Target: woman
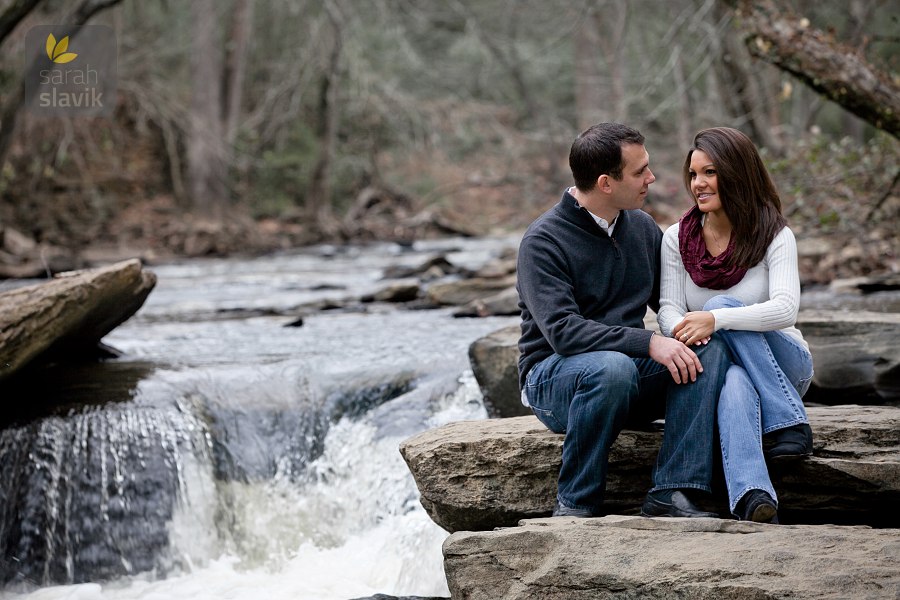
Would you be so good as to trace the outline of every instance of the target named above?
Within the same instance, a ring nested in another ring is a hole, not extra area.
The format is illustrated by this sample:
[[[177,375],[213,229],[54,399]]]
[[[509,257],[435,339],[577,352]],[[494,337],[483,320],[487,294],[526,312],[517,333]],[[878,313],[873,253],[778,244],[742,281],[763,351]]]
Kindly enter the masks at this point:
[[[794,326],[799,306],[800,289],[795,238],[782,215],[780,197],[752,141],[738,130],[720,127],[699,131],[685,161],[683,171],[684,182],[696,205],[665,232],[662,249],[662,274],[659,322],[662,333],[690,345],[706,343],[714,332],[727,343],[733,360],[720,395],[717,416],[730,511],[740,519],[761,522],[777,522],[777,499],[765,461],[810,455],[812,451],[812,434],[802,400],[813,375],[812,357],[800,332]]]

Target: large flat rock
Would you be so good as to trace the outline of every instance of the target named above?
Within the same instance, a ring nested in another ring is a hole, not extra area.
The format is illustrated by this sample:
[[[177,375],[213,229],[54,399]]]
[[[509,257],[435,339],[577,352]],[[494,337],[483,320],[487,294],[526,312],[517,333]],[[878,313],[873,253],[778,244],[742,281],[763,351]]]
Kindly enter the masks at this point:
[[[415,479],[423,506],[436,523],[448,531],[483,530],[513,525],[521,519],[550,515],[555,499],[563,436],[551,432],[533,416],[455,422],[419,434],[401,443],[400,450]],[[810,407],[809,414],[815,436],[813,456],[771,472],[779,496],[781,521],[808,523],[858,523],[900,527],[900,408],[851,406]],[[636,514],[651,484],[651,471],[663,435],[659,431],[623,431],[612,447],[605,504],[611,513]]]
[[[107,267],[64,274],[46,282],[15,289],[0,294],[0,380],[7,378],[35,360],[68,353],[81,353],[94,348],[106,334],[133,315],[141,306],[155,285],[155,274],[143,270],[139,260],[135,259],[114,264]]]
[[[826,525],[772,525],[714,519],[673,519],[609,516],[595,519],[548,518],[523,521],[520,526],[487,532],[461,532],[450,535],[443,545],[445,571],[452,597],[469,600],[589,600],[609,598],[709,600],[828,599],[900,599],[900,530]]]

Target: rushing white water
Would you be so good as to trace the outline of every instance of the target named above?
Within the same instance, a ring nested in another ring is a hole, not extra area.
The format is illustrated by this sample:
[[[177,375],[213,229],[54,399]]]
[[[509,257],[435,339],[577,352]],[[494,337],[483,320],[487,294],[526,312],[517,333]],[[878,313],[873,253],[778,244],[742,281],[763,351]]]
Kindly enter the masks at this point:
[[[38,599],[349,599],[382,593],[394,595],[449,596],[442,569],[441,545],[447,534],[430,520],[420,505],[415,484],[398,450],[399,443],[417,432],[451,421],[486,417],[477,385],[468,369],[467,348],[477,337],[514,322],[515,318],[453,319],[449,310],[407,311],[375,306],[365,312],[309,313],[302,327],[284,327],[289,318],[279,316],[221,319],[222,311],[253,308],[279,312],[337,289],[357,295],[378,287],[379,270],[390,263],[414,264],[441,247],[425,247],[399,257],[387,247],[335,258],[330,252],[242,261],[200,261],[158,268],[159,283],[142,312],[104,340],[127,353],[113,364],[151,365],[123,401],[38,419],[41,428],[56,427],[53,448],[71,438],[99,446],[100,498],[94,502],[100,525],[139,504],[140,498],[128,498],[128,483],[140,474],[149,446],[165,446],[161,463],[172,467],[176,499],[164,521],[168,546],[156,569],[84,583],[49,585],[27,578],[9,585],[0,597]],[[460,250],[447,257],[474,267],[509,245],[509,241],[452,241]],[[68,506],[47,494],[41,498],[58,520],[76,520]],[[2,432],[13,446],[25,426]],[[74,523],[62,538],[75,545]]]
[[[316,474],[313,484],[304,490],[281,478],[253,485],[231,483],[236,531],[243,531],[240,552],[218,552],[213,527],[215,500],[202,494],[215,495],[214,484],[203,473],[189,473],[194,497],[182,501],[172,523],[175,548],[189,560],[185,572],[162,579],[146,574],[111,582],[47,587],[20,597],[32,600],[69,599],[244,599],[295,600],[299,598],[343,600],[383,593],[398,595],[449,596],[442,570],[440,546],[447,534],[429,519],[418,503],[416,489],[396,448],[405,436],[376,437],[377,427],[367,419],[355,422],[345,418],[328,432],[325,453],[311,465]],[[465,375],[458,392],[443,399],[444,408],[429,419],[428,427],[454,420],[486,417],[478,401],[478,390],[470,375]]]

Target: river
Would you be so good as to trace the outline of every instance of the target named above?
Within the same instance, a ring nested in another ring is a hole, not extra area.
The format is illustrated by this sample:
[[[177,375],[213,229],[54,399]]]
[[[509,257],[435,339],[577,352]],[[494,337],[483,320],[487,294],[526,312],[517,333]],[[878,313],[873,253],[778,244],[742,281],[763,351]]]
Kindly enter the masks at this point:
[[[516,245],[516,238],[456,239],[417,243],[410,248],[387,244],[358,247],[318,247],[263,258],[194,260],[151,267],[159,282],[138,314],[103,339],[125,355],[96,365],[55,368],[7,393],[3,406],[15,407],[0,432],[0,532],[4,549],[0,597],[30,599],[347,599],[377,594],[449,596],[442,570],[441,544],[448,534],[430,520],[419,503],[415,484],[397,449],[401,441],[416,433],[454,420],[486,418],[481,396],[468,365],[467,350],[472,340],[518,320],[514,317],[457,320],[450,309],[414,310],[351,301],[386,285],[381,276],[387,266],[420,264],[434,255],[445,255],[454,265],[476,268]],[[306,311],[301,326],[288,326],[308,304],[329,299],[344,309]]]

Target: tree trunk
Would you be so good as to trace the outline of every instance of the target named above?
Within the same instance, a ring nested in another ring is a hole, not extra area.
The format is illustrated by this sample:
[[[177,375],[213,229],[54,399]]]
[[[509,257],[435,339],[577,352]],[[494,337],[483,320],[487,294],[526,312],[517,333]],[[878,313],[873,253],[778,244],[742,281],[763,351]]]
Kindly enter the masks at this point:
[[[628,4],[608,0],[601,5],[601,10],[593,15],[593,25],[600,32],[598,36],[599,46],[608,70],[611,89],[609,99],[606,104],[612,108],[612,120],[621,123],[625,123],[629,121],[628,100],[623,69],[627,67],[624,54],[625,46],[624,41],[626,36],[628,12]]]
[[[454,11],[467,21],[467,25],[473,29],[479,40],[509,76],[518,97],[523,104],[516,123],[520,125],[528,123],[533,124],[544,116],[530,84],[526,79],[524,68],[524,60],[518,56],[514,36],[507,36],[498,40],[497,36],[493,35],[482,27],[478,16],[464,2],[454,1],[451,5]],[[514,30],[516,15],[509,12],[498,18],[508,19],[511,24]]]
[[[602,91],[604,77],[599,68],[600,58],[599,33],[593,16],[595,10],[591,6],[584,18],[580,19],[575,38],[575,85],[576,117],[579,130],[583,130],[596,123],[609,120],[605,109],[607,103]]]
[[[331,210],[332,200],[332,192],[331,179],[337,138],[339,109],[337,95],[343,49],[343,18],[334,1],[328,0],[325,5],[326,10],[333,34],[332,46],[329,54],[327,69],[322,78],[319,93],[317,124],[317,134],[319,145],[319,154],[306,195],[306,209],[308,218],[324,233],[331,233],[335,226]]]
[[[714,40],[718,48],[714,71],[720,84],[721,96],[731,116],[743,123],[747,134],[759,145],[778,151],[779,148],[771,133],[772,128],[765,111],[761,107],[760,95],[756,88],[751,67],[747,62],[746,52],[736,40],[726,32],[722,38]],[[729,17],[727,11],[718,3],[712,13],[717,21]]]
[[[226,169],[224,158],[225,151],[221,113],[221,81],[222,69],[220,40],[216,34],[218,30],[215,16],[215,0],[196,0],[191,3],[192,29],[193,36],[191,57],[192,93],[187,140],[187,153],[189,189],[193,208],[199,213],[214,218],[222,215],[226,193],[225,181]]]
[[[747,33],[745,40],[751,54],[773,64],[796,77],[813,89],[878,128],[900,139],[900,86],[870,64],[855,50],[832,41],[827,33],[811,28],[808,21],[791,13],[783,6],[777,6],[770,0],[729,0],[735,7],[741,26]]]
[[[691,143],[695,129],[693,125],[693,119],[694,109],[686,77],[682,55],[682,49],[681,44],[676,44],[673,50],[675,57],[673,72],[673,76],[677,94],[679,101],[679,115],[677,127],[678,135],[678,145],[685,148],[689,147]]]
[[[225,89],[223,106],[225,118],[225,136],[229,146],[233,145],[237,132],[240,115],[246,66],[247,48],[252,29],[253,13],[253,0],[236,0],[233,10],[230,39],[226,47],[226,62],[224,82]]]

